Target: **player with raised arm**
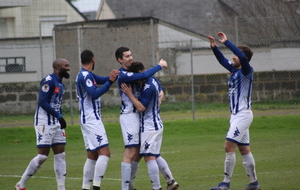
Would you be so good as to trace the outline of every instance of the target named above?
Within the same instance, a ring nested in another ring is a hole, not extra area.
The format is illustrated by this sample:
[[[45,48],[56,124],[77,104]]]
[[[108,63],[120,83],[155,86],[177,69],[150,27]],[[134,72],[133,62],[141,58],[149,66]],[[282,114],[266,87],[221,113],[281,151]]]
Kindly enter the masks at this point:
[[[151,77],[146,80],[140,81],[138,82],[141,88],[138,99],[133,93],[131,86],[124,83],[121,84],[121,89],[130,99],[140,114],[140,124],[141,132],[140,139],[141,137],[140,155],[143,156],[147,164],[148,172],[152,186],[154,190],[161,190],[159,175],[159,170],[169,182],[167,186],[167,190],[175,190],[179,188],[178,183],[174,179],[172,174],[166,161],[160,156],[160,149],[162,140],[163,126],[162,121],[159,114],[159,110],[160,102],[159,93],[161,90],[161,86],[158,80],[153,77]],[[142,63],[138,62],[135,62],[129,67],[128,71],[137,72],[141,72],[145,69]],[[160,166],[162,158],[164,161],[164,167]],[[160,169],[164,168],[163,171]]]
[[[87,151],[87,158],[84,166],[83,173],[83,179],[82,190],[89,190],[92,182],[93,182],[93,190],[100,190],[101,181],[105,174],[110,156],[110,152],[109,147],[106,131],[101,119],[101,107],[100,96],[107,92],[117,77],[119,72],[118,70],[114,70],[111,72],[109,77],[101,77],[91,72],[94,70],[95,62],[95,58],[93,52],[89,50],[85,50],[81,53],[81,57],[82,69],[78,74],[76,80],[76,88],[80,112],[80,124],[83,136],[85,147]],[[96,86],[101,84],[103,85],[99,88]]]
[[[230,190],[230,183],[236,161],[235,149],[237,146],[241,155],[242,155],[243,163],[246,173],[249,178],[250,182],[244,190],[261,190],[259,183],[258,185],[254,158],[250,150],[250,140],[249,129],[253,119],[253,114],[251,108],[251,96],[253,81],[253,69],[249,63],[252,57],[253,53],[248,46],[243,45],[236,47],[233,43],[229,41],[224,33],[220,32],[217,35],[221,38],[219,41],[228,47],[234,54],[232,62],[225,58],[224,56],[218,48],[215,40],[212,36],[208,36],[211,48],[219,63],[231,73],[228,83],[229,87],[228,95],[229,99],[231,116],[230,121],[230,126],[226,138],[224,147],[226,154],[224,165],[224,177],[223,182],[219,183],[218,186],[211,188],[211,190]]]
[[[121,98],[120,124],[121,126],[125,148],[123,159],[121,165],[122,186],[122,190],[134,190],[133,185],[133,181],[136,175],[137,170],[139,165],[138,164],[141,157],[139,155],[139,135],[140,131],[139,122],[139,116],[138,112],[127,95],[122,92],[120,87],[121,83],[132,83],[132,87],[136,96],[138,95],[138,85],[133,82],[140,80],[145,80],[150,77],[163,68],[167,68],[167,62],[162,59],[157,65],[151,68],[144,72],[138,73],[127,72],[128,67],[132,64],[133,60],[132,54],[129,48],[125,47],[120,47],[115,51],[115,56],[117,60],[121,65],[118,81],[119,91]],[[161,157],[157,159],[163,175],[168,176],[167,172],[168,168],[165,160]],[[165,177],[169,186],[177,186],[177,182]],[[163,96],[163,91],[160,91],[160,102]]]

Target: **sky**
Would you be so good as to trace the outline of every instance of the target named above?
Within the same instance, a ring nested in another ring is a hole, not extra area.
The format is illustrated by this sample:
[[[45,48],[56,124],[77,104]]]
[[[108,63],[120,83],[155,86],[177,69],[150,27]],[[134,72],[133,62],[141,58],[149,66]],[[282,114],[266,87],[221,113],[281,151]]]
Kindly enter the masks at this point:
[[[93,11],[97,11],[101,0],[76,0],[78,1],[74,1],[73,4],[80,12],[86,12]]]

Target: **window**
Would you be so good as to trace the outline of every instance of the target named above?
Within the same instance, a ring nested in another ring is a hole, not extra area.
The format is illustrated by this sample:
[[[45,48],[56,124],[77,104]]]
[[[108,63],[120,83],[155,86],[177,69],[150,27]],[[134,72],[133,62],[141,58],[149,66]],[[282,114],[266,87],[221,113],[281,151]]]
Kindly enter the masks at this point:
[[[52,31],[55,24],[61,24],[66,23],[67,19],[67,17],[65,16],[40,16],[39,20],[41,25],[41,32],[42,36],[52,36]]]

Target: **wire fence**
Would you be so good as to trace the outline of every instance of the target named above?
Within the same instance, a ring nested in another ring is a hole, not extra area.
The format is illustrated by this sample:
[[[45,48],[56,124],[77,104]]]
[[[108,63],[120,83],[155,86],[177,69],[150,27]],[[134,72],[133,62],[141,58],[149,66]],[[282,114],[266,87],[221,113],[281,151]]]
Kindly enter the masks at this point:
[[[77,121],[76,113],[78,109],[77,100],[75,92],[75,78],[81,67],[80,60],[80,52],[86,49],[92,50],[95,54],[96,62],[94,73],[103,76],[108,76],[111,70],[120,68],[120,64],[115,60],[114,53],[119,46],[128,46],[133,54],[134,60],[143,62],[147,68],[153,67],[161,58],[167,60],[169,66],[167,70],[160,71],[155,75],[161,81],[165,94],[162,110],[173,105],[171,109],[178,110],[188,110],[193,111],[199,104],[222,103],[227,103],[227,81],[230,74],[218,63],[211,50],[206,36],[210,34],[217,38],[216,32],[222,31],[226,33],[229,40],[236,44],[246,44],[250,46],[254,53],[251,64],[255,72],[252,99],[253,103],[268,101],[299,105],[300,93],[300,34],[287,38],[291,34],[295,34],[297,28],[287,31],[280,29],[274,25],[276,19],[282,19],[283,24],[287,17],[261,18],[225,18],[221,20],[200,20],[201,26],[195,25],[190,30],[151,17],[146,18],[105,20],[97,21],[81,21],[55,25],[50,36],[43,36],[48,33],[44,31],[47,24],[36,26],[38,30],[38,35],[28,37],[7,37],[3,36],[0,40],[0,114],[33,114],[37,104],[39,82],[44,76],[53,72],[52,67],[53,60],[57,58],[66,58],[71,63],[71,77],[68,81],[64,79],[67,89],[64,100],[64,113],[72,115],[72,120]],[[119,112],[118,107],[121,103],[117,87],[115,83],[108,92],[101,97],[103,109],[111,109],[117,116]],[[232,59],[233,54],[221,44],[217,44],[228,59]],[[65,18],[52,18],[57,22]],[[49,18],[44,17],[39,21],[43,22]],[[194,31],[203,31],[198,34]]]

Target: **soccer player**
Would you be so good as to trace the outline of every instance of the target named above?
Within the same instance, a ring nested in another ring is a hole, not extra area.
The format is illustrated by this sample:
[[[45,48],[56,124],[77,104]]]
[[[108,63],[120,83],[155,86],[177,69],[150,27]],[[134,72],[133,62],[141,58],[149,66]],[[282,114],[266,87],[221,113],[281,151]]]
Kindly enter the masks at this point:
[[[110,152],[109,147],[106,131],[101,119],[101,114],[100,110],[101,106],[100,100],[100,96],[107,92],[117,77],[119,72],[118,70],[114,70],[111,72],[109,77],[102,77],[92,73],[95,65],[95,58],[93,52],[89,50],[84,50],[81,54],[81,58],[82,68],[78,74],[76,80],[76,88],[80,112],[80,123],[84,141],[87,152],[87,158],[83,170],[83,179],[82,190],[89,190],[93,180],[93,190],[100,190],[101,182],[106,170],[110,156]],[[99,88],[96,86],[101,84],[103,85]]]
[[[152,186],[154,190],[161,190],[160,180],[159,176],[159,172],[161,168],[159,165],[160,160],[158,161],[155,159],[163,159],[165,163],[164,167],[169,170],[161,173],[166,174],[168,171],[168,179],[170,179],[170,182],[167,186],[167,190],[175,190],[179,188],[178,184],[174,179],[165,160],[160,156],[160,149],[162,141],[163,128],[163,124],[159,113],[159,109],[160,101],[159,94],[161,90],[161,86],[158,80],[153,77],[151,77],[146,80],[140,81],[138,82],[141,88],[139,97],[137,99],[132,91],[132,88],[125,83],[121,83],[121,89],[130,99],[136,108],[140,113],[140,121],[141,135],[140,155],[143,156],[147,164],[148,172]],[[136,72],[141,72],[145,70],[143,64],[139,62],[133,62],[127,71]]]
[[[249,129],[253,119],[253,114],[251,110],[251,96],[253,80],[253,69],[249,63],[252,57],[253,53],[248,46],[243,45],[236,47],[233,43],[229,41],[224,33],[220,32],[217,34],[221,39],[218,40],[228,47],[234,54],[232,62],[225,58],[217,46],[215,40],[212,36],[208,36],[212,50],[220,64],[231,73],[228,83],[229,87],[229,99],[231,116],[230,121],[230,126],[228,130],[224,147],[225,148],[226,156],[224,164],[224,177],[223,182],[219,183],[217,187],[210,188],[213,190],[226,190],[230,189],[230,182],[236,161],[235,148],[238,147],[243,160],[243,164],[250,181],[250,183],[246,186],[245,190],[260,190],[260,185],[258,184],[255,166],[255,161],[250,149]]]
[[[65,59],[57,59],[52,64],[54,72],[51,74],[43,78],[40,83],[38,103],[34,118],[34,124],[36,135],[36,141],[38,152],[37,156],[32,159],[22,176],[20,181],[16,184],[15,189],[18,190],[26,190],[26,183],[39,169],[48,157],[51,147],[54,154],[54,168],[56,176],[57,186],[57,190],[65,190],[66,163],[65,158],[65,148],[66,140],[65,129],[67,125],[62,115],[62,101],[65,90],[64,84],[62,82],[62,78],[69,78],[69,73],[70,67],[69,62]]]
[[[137,170],[139,165],[138,164],[141,158],[139,155],[139,137],[140,133],[139,120],[139,113],[133,105],[127,95],[122,92],[120,87],[121,83],[132,83],[132,87],[136,95],[139,93],[137,84],[132,82],[140,80],[144,80],[150,77],[163,68],[167,68],[167,64],[166,61],[162,60],[155,66],[146,71],[141,73],[137,73],[127,72],[128,67],[132,64],[133,60],[132,54],[129,48],[125,47],[120,47],[115,51],[115,56],[117,60],[121,65],[120,71],[118,79],[119,92],[121,97],[121,102],[120,123],[122,131],[125,148],[123,159],[121,165],[122,190],[134,190],[133,185],[133,181],[136,175]],[[166,161],[161,157],[157,161],[159,164],[162,173],[167,180],[167,183],[171,183],[171,186],[176,186],[177,182],[172,181],[169,177],[168,169]],[[160,93],[160,102],[163,95],[163,90]]]

